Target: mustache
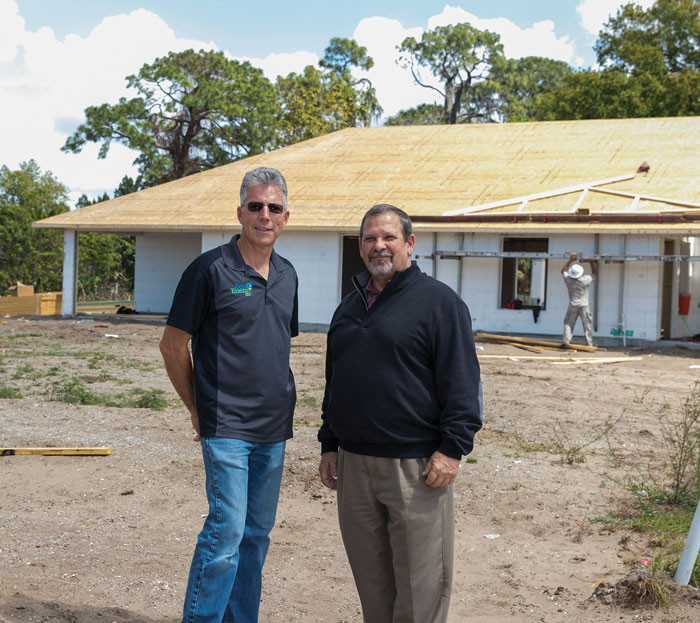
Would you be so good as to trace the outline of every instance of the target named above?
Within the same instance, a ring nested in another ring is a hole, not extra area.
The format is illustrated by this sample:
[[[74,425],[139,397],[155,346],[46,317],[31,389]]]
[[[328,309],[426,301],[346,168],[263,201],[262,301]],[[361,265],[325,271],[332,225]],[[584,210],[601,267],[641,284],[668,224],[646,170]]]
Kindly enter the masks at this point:
[[[391,257],[394,255],[390,252],[386,251],[384,252],[380,252],[370,253],[369,256],[370,259],[378,257]]]

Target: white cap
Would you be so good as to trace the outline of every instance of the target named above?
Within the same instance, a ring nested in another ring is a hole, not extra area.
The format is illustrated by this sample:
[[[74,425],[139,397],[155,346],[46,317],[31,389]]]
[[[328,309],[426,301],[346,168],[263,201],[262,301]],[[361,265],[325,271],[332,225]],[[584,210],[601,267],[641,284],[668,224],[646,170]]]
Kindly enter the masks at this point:
[[[579,264],[574,264],[569,267],[568,274],[572,279],[577,279],[583,275],[584,271],[583,267]]]

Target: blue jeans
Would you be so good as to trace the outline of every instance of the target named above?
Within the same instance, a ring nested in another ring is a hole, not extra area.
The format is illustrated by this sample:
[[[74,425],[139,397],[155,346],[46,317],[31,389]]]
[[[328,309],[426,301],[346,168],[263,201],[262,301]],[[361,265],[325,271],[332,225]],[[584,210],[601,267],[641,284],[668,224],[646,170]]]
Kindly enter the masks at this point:
[[[257,623],[260,600],[262,569],[269,544],[269,534],[274,524],[283,467],[285,442],[271,443],[255,443],[229,438],[201,438],[206,478],[206,490],[209,506],[209,512],[197,542],[191,566],[183,611],[183,623]]]

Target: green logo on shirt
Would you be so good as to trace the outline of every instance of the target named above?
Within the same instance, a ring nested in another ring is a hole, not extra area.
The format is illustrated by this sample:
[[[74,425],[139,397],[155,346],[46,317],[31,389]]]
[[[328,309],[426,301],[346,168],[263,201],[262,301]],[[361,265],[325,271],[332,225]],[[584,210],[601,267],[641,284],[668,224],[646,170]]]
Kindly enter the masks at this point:
[[[252,282],[247,282],[249,283],[243,284],[235,283],[231,290],[231,294],[242,294],[246,296],[252,296],[252,289],[253,285]]]

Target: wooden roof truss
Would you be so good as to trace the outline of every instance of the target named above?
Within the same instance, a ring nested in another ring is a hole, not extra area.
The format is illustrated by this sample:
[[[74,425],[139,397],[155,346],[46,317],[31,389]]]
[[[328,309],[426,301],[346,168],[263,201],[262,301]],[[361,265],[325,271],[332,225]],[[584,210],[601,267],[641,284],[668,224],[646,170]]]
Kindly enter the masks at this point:
[[[700,210],[700,204],[611,189],[601,187],[611,184],[633,179],[636,174],[629,174],[620,176],[587,182],[575,185],[527,195],[520,196],[494,202],[447,211],[443,212],[442,216],[458,216],[470,214],[487,213],[492,210],[513,206],[514,210],[498,212],[503,215],[523,213],[530,202],[577,193],[581,193],[574,205],[568,212],[577,213],[589,192],[594,192],[629,198],[633,201],[624,211],[598,210],[591,213],[618,214],[622,215],[637,212],[640,201],[650,201],[676,207],[682,210]]]

